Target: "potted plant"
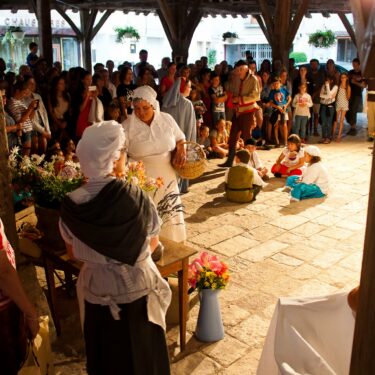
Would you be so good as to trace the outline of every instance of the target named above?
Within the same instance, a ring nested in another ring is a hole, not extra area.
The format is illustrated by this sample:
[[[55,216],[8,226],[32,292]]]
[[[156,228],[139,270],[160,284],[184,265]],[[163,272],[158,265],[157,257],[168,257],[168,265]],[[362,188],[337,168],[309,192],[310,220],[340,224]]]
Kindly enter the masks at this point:
[[[140,38],[140,35],[136,29],[130,26],[124,28],[118,27],[115,28],[115,32],[117,33],[116,38],[116,42],[121,43],[123,43],[127,38],[136,40],[137,42]]]
[[[189,266],[189,272],[188,281],[190,286],[189,293],[197,289],[199,293],[200,301],[200,307],[195,335],[200,341],[207,342],[213,342],[223,339],[224,335],[224,329],[221,316],[220,306],[218,298],[218,294],[220,290],[225,288],[229,280],[228,266],[223,262],[219,260],[216,256],[210,255],[206,252],[202,252],[199,257],[194,260]]]
[[[313,46],[317,48],[328,48],[332,46],[335,42],[336,41],[336,37],[333,31],[329,30],[319,30],[309,35],[309,38],[308,43]]]
[[[6,30],[9,31],[11,33],[12,37],[16,40],[23,40],[25,33],[22,27],[16,26],[11,26]]]
[[[226,32],[222,34],[223,41],[226,42],[224,41],[228,40],[228,43],[232,43],[237,39],[239,38],[237,33],[235,32]]]

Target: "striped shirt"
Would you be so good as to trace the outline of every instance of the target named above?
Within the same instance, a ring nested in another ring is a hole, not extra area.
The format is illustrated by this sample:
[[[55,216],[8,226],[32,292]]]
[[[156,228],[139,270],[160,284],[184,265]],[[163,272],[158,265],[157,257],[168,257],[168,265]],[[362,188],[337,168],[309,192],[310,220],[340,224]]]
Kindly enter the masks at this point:
[[[26,112],[28,108],[24,101],[19,99],[11,98],[8,105],[8,110],[11,115],[17,123],[20,122],[22,115]],[[33,130],[33,124],[32,119],[28,118],[23,122],[22,131],[25,133],[29,132]]]
[[[16,267],[15,256],[14,251],[7,238],[4,231],[4,227],[2,222],[0,218],[0,252],[5,251],[8,259],[11,264],[15,269]],[[1,290],[1,284],[0,287],[0,307],[3,306],[9,302],[10,300],[9,298],[5,296]]]

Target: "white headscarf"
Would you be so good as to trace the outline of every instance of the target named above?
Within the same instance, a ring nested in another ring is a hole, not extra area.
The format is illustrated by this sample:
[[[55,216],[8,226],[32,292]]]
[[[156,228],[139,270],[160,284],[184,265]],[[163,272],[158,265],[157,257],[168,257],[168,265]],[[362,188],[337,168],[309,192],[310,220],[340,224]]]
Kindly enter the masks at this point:
[[[160,107],[159,103],[157,99],[157,94],[155,90],[151,87],[147,85],[146,85],[138,87],[134,90],[133,99],[133,101],[139,99],[144,100],[151,104],[157,114],[160,112]]]
[[[113,163],[120,158],[120,151],[123,147],[125,142],[125,134],[121,125],[115,121],[106,121],[94,124],[86,128],[79,143],[78,143],[76,152],[79,159],[82,171],[87,178],[92,179],[92,178],[105,177],[113,171],[114,165]]]
[[[319,157],[321,157],[321,153],[320,149],[316,146],[312,145],[309,145],[304,148],[304,150],[305,152],[312,156]]]
[[[174,83],[172,87],[167,91],[163,99],[163,109],[166,108],[171,108],[177,106],[179,100],[182,95],[180,92],[181,82],[181,78],[178,78]]]

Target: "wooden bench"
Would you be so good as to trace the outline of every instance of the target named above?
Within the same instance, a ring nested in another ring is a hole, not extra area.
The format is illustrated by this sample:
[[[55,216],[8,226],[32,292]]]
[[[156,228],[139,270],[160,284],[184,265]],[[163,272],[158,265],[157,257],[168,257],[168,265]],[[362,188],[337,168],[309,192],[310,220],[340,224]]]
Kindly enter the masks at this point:
[[[196,250],[187,246],[182,243],[177,243],[166,239],[160,238],[165,248],[162,258],[156,264],[163,278],[175,273],[178,273],[179,301],[179,316],[180,338],[180,346],[182,352],[185,349],[186,341],[186,329],[188,306],[188,271],[189,257],[197,253]],[[67,285],[73,283],[72,276],[78,276],[82,263],[78,261],[70,259],[66,253],[59,255],[53,252],[53,249],[49,249],[46,244],[40,243],[42,251],[43,263],[45,271],[48,290],[48,297],[51,313],[55,324],[57,336],[61,334],[61,328],[57,304],[57,299],[54,270],[61,270],[65,272],[66,280]]]

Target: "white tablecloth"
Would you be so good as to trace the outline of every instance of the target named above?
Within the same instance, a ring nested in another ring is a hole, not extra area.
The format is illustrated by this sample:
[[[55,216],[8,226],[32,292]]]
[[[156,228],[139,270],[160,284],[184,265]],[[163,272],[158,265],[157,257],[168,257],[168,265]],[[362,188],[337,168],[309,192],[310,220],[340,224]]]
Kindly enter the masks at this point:
[[[326,296],[310,298],[280,298],[276,307],[269,329],[256,375],[334,375],[345,375],[349,374],[350,363],[355,321],[353,313],[347,303],[348,292],[345,292]]]

